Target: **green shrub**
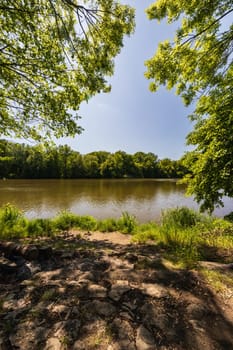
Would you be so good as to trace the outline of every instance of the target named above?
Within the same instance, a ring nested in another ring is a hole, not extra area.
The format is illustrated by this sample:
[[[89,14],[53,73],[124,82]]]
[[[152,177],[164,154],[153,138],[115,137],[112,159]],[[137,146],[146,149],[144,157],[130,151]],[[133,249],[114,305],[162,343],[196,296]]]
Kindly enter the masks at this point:
[[[4,225],[12,226],[13,225],[23,218],[23,216],[22,211],[21,211],[13,205],[9,204],[5,204],[0,210],[0,222]]]
[[[75,226],[81,229],[82,230],[88,230],[88,231],[92,230],[96,230],[97,226],[97,221],[94,217],[90,216],[86,215],[88,216],[81,216],[79,217]]]
[[[0,208],[0,238],[4,239],[21,237],[25,237],[26,235],[27,219],[24,217],[22,212],[14,206],[9,204],[7,204]]]
[[[133,242],[140,243],[147,243],[149,241],[153,241],[157,240],[157,236],[156,232],[148,231],[144,231],[146,232],[138,232],[133,235],[132,240]]]
[[[176,207],[178,208],[167,209],[169,210],[162,211],[162,226],[163,226],[167,228],[173,228],[182,229],[195,226],[197,223],[202,221],[203,216],[195,211],[189,208],[185,207]]]
[[[199,250],[200,225],[204,225],[204,216],[198,213],[193,210],[186,207],[176,208],[167,210],[162,212],[162,217],[158,240],[163,243],[168,249],[168,254],[178,261],[182,261],[186,266],[193,266],[200,257]]]
[[[32,237],[45,236],[50,236],[54,234],[55,228],[51,219],[33,219],[29,221],[28,220],[27,228],[28,236]]]
[[[71,229],[71,228],[79,225],[80,217],[68,211],[62,211],[58,216],[54,218],[53,223],[54,227],[59,230],[63,230],[65,231]]]
[[[132,233],[135,229],[137,225],[137,222],[135,216],[131,215],[127,212],[123,212],[121,218],[117,221],[118,230],[124,233]]]
[[[109,218],[109,219],[100,220],[97,224],[97,229],[102,232],[113,232],[118,230],[118,222],[117,220],[113,218]]]
[[[133,242],[142,243],[146,243],[146,242],[151,240],[156,241],[158,241],[159,231],[159,227],[157,223],[153,222],[148,222],[150,223],[144,223],[140,225],[137,226],[134,231],[132,240]]]

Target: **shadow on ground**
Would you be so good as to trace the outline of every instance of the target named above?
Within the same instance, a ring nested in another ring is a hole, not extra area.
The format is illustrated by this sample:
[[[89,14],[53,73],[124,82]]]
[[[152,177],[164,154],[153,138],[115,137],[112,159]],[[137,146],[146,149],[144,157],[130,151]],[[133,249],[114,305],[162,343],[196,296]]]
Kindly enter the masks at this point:
[[[114,244],[105,240],[94,241],[69,234],[54,239],[35,242],[37,253],[30,261],[11,252],[6,259],[2,253],[2,262],[0,266],[0,350],[18,349],[27,350],[35,349],[56,350],[90,350],[94,349],[113,350],[143,350],[170,349],[174,350],[195,349],[215,350],[220,349],[228,350],[233,349],[233,314],[224,310],[224,301],[216,296],[204,282],[197,271],[181,270],[170,268],[164,263],[163,256],[164,252],[154,245],[126,245]]]

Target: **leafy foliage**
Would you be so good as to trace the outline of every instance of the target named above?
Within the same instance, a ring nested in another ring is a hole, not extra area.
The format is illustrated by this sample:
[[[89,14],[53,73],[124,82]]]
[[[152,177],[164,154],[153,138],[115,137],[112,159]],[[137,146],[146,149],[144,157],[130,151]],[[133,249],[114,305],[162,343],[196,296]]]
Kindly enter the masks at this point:
[[[186,207],[178,207],[176,208],[170,209],[163,211],[162,212],[162,219],[161,219],[163,227],[173,227],[177,229],[192,227],[202,220],[202,216],[200,215],[195,211]]]
[[[158,177],[162,178],[181,177],[188,171],[181,165],[181,161],[175,161],[168,159],[158,161],[157,156],[152,153],[137,152],[133,156],[122,151],[118,151],[114,153],[105,152],[103,151],[93,152],[83,155],[73,150],[67,145],[56,147],[50,147],[39,144],[36,146],[31,147],[27,145],[12,143],[5,140],[0,140],[0,178],[121,178],[125,177],[146,178],[154,178]]]
[[[0,213],[0,238],[12,238],[20,236],[24,236],[26,229],[27,222],[23,215],[23,213],[11,204],[6,204],[5,206],[1,208]]]
[[[209,251],[218,251],[218,249],[226,249],[233,248],[233,228],[232,224],[222,219],[204,215],[194,211],[186,207],[179,207],[166,210],[167,211],[162,212],[160,224],[150,223],[139,225],[134,229],[133,240],[140,243],[147,243],[148,241],[152,241],[166,249],[166,255],[168,259],[187,267],[191,267],[197,264],[197,261],[202,259],[207,260]]]
[[[77,123],[79,118],[78,111],[81,103],[101,91],[107,92],[110,88],[105,77],[113,74],[113,59],[119,52],[123,44],[123,36],[132,33],[134,26],[134,13],[133,9],[114,0],[105,1],[101,0],[86,0],[81,3],[76,0],[45,0],[27,1],[17,0],[13,1],[2,0],[0,6],[0,24],[1,28],[0,47],[0,134],[37,139],[48,138],[52,135],[56,137],[79,134],[82,130]]]
[[[187,267],[191,267],[196,264],[198,260],[202,259],[207,260],[209,251],[225,250],[233,249],[233,225],[228,221],[210,216],[206,216],[184,207],[172,209],[162,213],[162,219],[160,223],[152,222],[141,224],[137,223],[136,218],[125,211],[119,219],[108,218],[103,220],[97,220],[90,216],[79,216],[67,211],[61,212],[57,217],[49,219],[36,219],[30,220],[24,217],[22,212],[15,207],[9,204],[0,208],[0,239],[23,238],[29,237],[31,242],[38,237],[54,237],[64,231],[74,228],[85,231],[87,230],[94,231],[99,230],[106,233],[114,231],[125,233],[131,233],[133,242],[140,243],[153,243],[157,245],[157,248],[162,247],[163,251],[168,259],[183,265]],[[58,239],[53,245],[59,249],[65,246],[71,249],[71,244],[65,245]],[[72,248],[78,247],[78,242],[72,246]],[[216,259],[220,258],[216,254]]]
[[[131,215],[127,212],[123,212],[121,217],[118,222],[118,228],[121,232],[126,233],[132,233],[136,227],[137,223],[136,218],[132,215]]]
[[[160,85],[165,85],[168,89],[175,88],[177,93],[182,96],[185,105],[189,105],[196,101],[196,107],[190,118],[195,123],[194,129],[188,136],[187,143],[195,146],[194,150],[188,153],[183,163],[191,170],[192,175],[185,178],[188,185],[188,193],[194,195],[202,210],[208,209],[212,212],[215,204],[222,205],[222,195],[233,196],[232,176],[233,172],[233,144],[232,140],[233,120],[233,112],[232,108],[233,102],[233,67],[232,63],[233,45],[233,26],[230,20],[233,10],[232,1],[228,0],[202,1],[158,0],[147,9],[148,18],[160,20],[167,18],[168,23],[179,20],[180,25],[176,32],[174,42],[167,41],[160,43],[155,56],[146,62],[147,69],[146,77],[152,80],[150,87],[152,91],[156,91]]]

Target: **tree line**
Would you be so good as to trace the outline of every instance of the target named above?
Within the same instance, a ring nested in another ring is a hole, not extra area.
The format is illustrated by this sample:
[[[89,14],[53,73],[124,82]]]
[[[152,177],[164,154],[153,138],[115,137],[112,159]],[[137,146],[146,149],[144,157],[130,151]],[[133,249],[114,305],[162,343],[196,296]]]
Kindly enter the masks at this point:
[[[66,179],[71,178],[122,178],[126,177],[137,178],[181,178],[187,173],[187,169],[182,165],[182,160],[172,160],[168,158],[158,160],[158,156],[153,153],[136,152],[132,155],[120,150],[114,153],[103,151],[97,151],[82,155],[78,152],[71,149],[68,145],[52,146],[46,147],[42,144],[31,146],[27,144],[14,143],[6,140],[0,140],[0,178],[12,178],[16,179],[29,178],[62,178]]]

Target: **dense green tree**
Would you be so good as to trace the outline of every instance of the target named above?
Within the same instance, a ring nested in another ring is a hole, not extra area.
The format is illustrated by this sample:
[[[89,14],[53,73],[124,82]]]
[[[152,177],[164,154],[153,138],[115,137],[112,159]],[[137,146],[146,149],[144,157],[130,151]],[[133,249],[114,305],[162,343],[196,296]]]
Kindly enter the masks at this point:
[[[185,169],[181,161],[175,161],[168,159],[158,161],[158,157],[152,153],[137,152],[133,156],[123,151],[119,151],[112,153],[101,151],[97,151],[82,155],[78,152],[73,150],[67,145],[57,146],[46,146],[43,144],[32,146],[0,140],[0,178],[89,178],[123,178],[127,177],[134,178],[172,177],[176,178],[181,176],[185,173]]]
[[[5,178],[9,176],[10,171],[13,158],[10,151],[9,150],[9,143],[5,140],[0,140],[0,178]]]
[[[95,151],[93,152],[92,152],[83,156],[83,157],[84,177],[91,178],[98,178],[102,177],[101,172],[101,164],[104,163],[110,154],[109,152],[103,151]]]
[[[71,169],[72,165],[70,161],[70,159],[72,156],[73,151],[72,150],[68,145],[62,145],[58,147],[58,163],[60,178],[69,178],[71,175]]]
[[[186,167],[184,165],[184,161],[183,159],[179,160],[172,160],[168,158],[165,158],[158,161],[158,177],[161,178],[181,178],[185,176],[188,172]]]
[[[133,177],[133,176],[135,172],[135,165],[134,165],[132,156],[123,151],[118,151],[113,154],[110,154],[107,158],[101,165],[101,170],[100,170],[102,177],[117,178],[129,177]]]
[[[100,173],[98,157],[96,155],[92,154],[88,154],[83,157],[84,175],[84,177],[91,178],[96,178],[100,177]]]
[[[97,157],[99,165],[105,161],[110,154],[110,152],[104,151],[95,151],[88,154],[91,155],[92,155]]]
[[[85,176],[85,170],[83,162],[83,156],[78,152],[73,151],[69,158],[70,168],[70,174],[69,178],[84,178]]]
[[[25,177],[25,174],[27,177],[34,178],[42,178],[46,177],[46,172],[47,174],[46,167],[46,154],[43,146],[39,144],[39,145],[32,147],[27,157],[25,162],[25,166],[23,168],[24,171],[21,177]]]
[[[79,133],[81,129],[78,123],[78,111],[81,103],[101,91],[109,91],[109,85],[105,77],[112,75],[114,66],[113,60],[123,45],[123,35],[132,33],[134,26],[134,10],[128,6],[120,4],[117,0],[85,0],[81,2],[74,0],[0,0],[0,25],[1,29],[0,40],[0,134],[37,139],[42,137],[47,138],[53,135],[57,137]]]
[[[59,165],[60,165],[59,159],[59,155],[58,148],[53,146],[51,147],[47,147],[46,152],[46,165],[47,163],[46,170],[46,178],[60,178],[60,169]]]
[[[120,152],[117,154],[110,154],[105,161],[101,164],[100,171],[102,177],[107,178],[119,178],[123,177],[124,173],[123,169],[121,168],[124,166],[122,154]]]
[[[160,177],[165,178],[175,178],[176,176],[175,162],[168,158],[164,158],[158,162],[158,165]]]
[[[154,56],[146,62],[147,69],[146,77],[152,80],[150,87],[153,92],[161,85],[165,85],[168,89],[176,88],[177,94],[181,95],[186,105],[196,103],[194,111],[190,117],[194,124],[194,129],[187,138],[189,144],[194,146],[194,150],[187,154],[185,164],[190,168],[192,175],[186,177],[188,185],[188,193],[193,194],[203,210],[208,208],[211,212],[216,204],[221,204],[221,199],[223,195],[233,196],[233,183],[232,179],[233,169],[233,145],[232,141],[233,127],[233,65],[232,61],[233,45],[233,26],[230,18],[233,12],[233,5],[232,0],[205,0],[201,1],[163,0],[157,0],[147,10],[148,18],[160,20],[166,18],[169,23],[179,20],[179,25],[173,42],[167,41],[160,43]]]
[[[158,176],[158,156],[150,152],[148,153],[140,152],[136,152],[133,156],[134,161],[137,169],[137,174],[139,177],[150,178],[154,178]]]

